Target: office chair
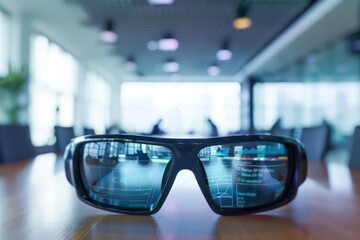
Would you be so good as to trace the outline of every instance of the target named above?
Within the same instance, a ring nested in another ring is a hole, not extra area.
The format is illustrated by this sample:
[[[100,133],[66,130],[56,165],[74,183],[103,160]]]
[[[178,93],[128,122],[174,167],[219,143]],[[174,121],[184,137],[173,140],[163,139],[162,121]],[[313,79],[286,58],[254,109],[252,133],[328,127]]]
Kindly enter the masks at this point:
[[[293,135],[294,129],[292,128],[286,129],[281,127],[281,121],[279,118],[279,120],[275,122],[275,123],[270,130],[270,134],[272,135],[281,136],[289,137],[293,137]]]
[[[351,147],[350,151],[350,155],[349,166],[352,168],[360,168],[360,126],[357,126],[354,131]]]
[[[309,160],[323,161],[329,144],[330,134],[330,127],[328,123],[324,122],[324,123],[318,126],[310,127],[303,128],[301,134],[300,141],[304,144],[307,155]]]
[[[88,128],[84,127],[83,130],[84,135],[91,135],[95,134],[95,130],[91,128]]]
[[[66,146],[70,143],[71,139],[75,137],[74,130],[74,128],[72,127],[67,127],[55,126],[54,128],[56,140],[55,147],[55,151],[60,154],[64,153]]]
[[[8,163],[32,158],[36,156],[36,152],[31,140],[29,126],[25,125],[0,125],[0,163]]]

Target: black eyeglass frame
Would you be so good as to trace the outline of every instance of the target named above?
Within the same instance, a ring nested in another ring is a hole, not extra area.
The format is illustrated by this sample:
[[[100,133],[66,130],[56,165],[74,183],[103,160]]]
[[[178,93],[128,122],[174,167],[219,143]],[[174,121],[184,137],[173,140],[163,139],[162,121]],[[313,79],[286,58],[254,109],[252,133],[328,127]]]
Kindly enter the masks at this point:
[[[307,160],[306,153],[303,146],[298,140],[291,138],[269,135],[243,135],[209,138],[181,139],[131,135],[90,135],[81,137],[74,138],[67,148],[64,155],[65,159],[65,171],[67,179],[71,185],[75,187],[78,198],[85,203],[96,208],[113,212],[137,215],[150,215],[159,211],[168,195],[179,171],[186,169],[192,171],[205,198],[211,209],[216,213],[220,215],[244,215],[271,210],[285,205],[290,202],[295,198],[299,186],[305,181],[307,174]],[[171,150],[172,154],[172,158],[168,164],[170,166],[169,173],[159,200],[155,208],[150,211],[146,210],[138,210],[120,209],[91,199],[88,195],[82,180],[82,153],[84,145],[93,142],[124,142],[156,145],[165,147]],[[289,162],[288,163],[289,170],[287,180],[284,191],[278,199],[273,202],[257,207],[243,208],[222,208],[215,204],[212,198],[206,181],[207,177],[205,170],[198,155],[201,149],[211,146],[218,145],[237,144],[243,142],[255,142],[257,141],[263,141],[283,144],[288,150]]]

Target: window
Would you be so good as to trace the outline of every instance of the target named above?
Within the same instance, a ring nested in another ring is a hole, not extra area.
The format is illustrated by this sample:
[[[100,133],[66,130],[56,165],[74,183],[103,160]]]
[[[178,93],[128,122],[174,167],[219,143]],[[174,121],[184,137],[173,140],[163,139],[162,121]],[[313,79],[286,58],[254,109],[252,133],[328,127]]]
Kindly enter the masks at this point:
[[[0,76],[4,76],[7,75],[9,67],[9,48],[10,46],[9,41],[10,37],[9,26],[9,20],[8,16],[3,13],[0,8]],[[0,97],[0,122],[6,122],[7,120],[7,114],[4,102],[4,99]]]
[[[234,131],[240,129],[240,85],[237,83],[124,83],[121,88],[121,106],[122,128],[127,131],[149,133],[152,129],[152,127],[160,118],[163,119],[162,126],[166,133],[179,135],[180,134],[194,133],[201,135],[208,135],[210,130],[206,119],[209,118],[216,124],[220,134],[226,134],[230,131]]]
[[[343,136],[350,136],[353,132],[355,126],[360,124],[360,82],[319,82],[317,83],[264,83],[255,85],[255,127],[258,129],[270,129],[276,120],[280,118],[284,127],[293,127],[312,126],[321,124],[323,120],[327,120],[334,128],[334,141],[339,142]]]
[[[78,79],[78,64],[75,58],[57,45],[51,42],[44,36],[37,35],[32,37],[31,46],[31,61],[30,72],[31,76],[30,95],[30,119],[32,139],[35,145],[41,145],[50,144],[54,141],[53,130],[55,125],[66,126],[73,126],[74,122],[74,100],[76,88],[76,84]]]
[[[87,117],[85,122],[86,126],[94,129],[96,133],[100,134],[101,133],[105,133],[106,128],[109,124],[110,120],[110,95],[111,93],[109,83],[97,74],[93,72],[88,72],[86,75],[86,91]]]
[[[255,88],[255,127],[259,129],[269,129],[279,117],[285,127],[294,127],[311,126],[320,124],[323,120],[327,120],[333,128],[332,141],[336,144],[341,142],[353,133],[355,126],[360,124],[360,100],[359,63],[360,65],[359,55],[351,51],[350,46],[349,38],[345,37],[329,44],[324,44],[323,47],[305,55],[302,59],[291,64],[285,70],[272,75],[279,75],[277,80],[290,81],[286,83],[278,83],[272,82],[272,76],[262,77],[263,81],[269,83],[257,84]]]
[[[9,55],[10,42],[9,19],[7,15],[5,15],[0,9],[0,76],[2,76],[6,75],[8,71],[9,65],[10,53]]]

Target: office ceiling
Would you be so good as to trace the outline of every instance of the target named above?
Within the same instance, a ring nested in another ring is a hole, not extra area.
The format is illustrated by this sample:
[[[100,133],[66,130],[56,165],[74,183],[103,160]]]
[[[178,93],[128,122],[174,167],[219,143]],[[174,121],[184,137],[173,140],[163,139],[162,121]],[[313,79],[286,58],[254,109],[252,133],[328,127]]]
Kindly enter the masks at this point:
[[[118,35],[118,39],[109,54],[119,55],[119,59],[125,59],[130,56],[134,57],[137,63],[138,72],[147,76],[166,76],[162,66],[165,61],[170,58],[175,59],[180,65],[179,75],[184,76],[206,76],[208,66],[213,63],[217,63],[221,67],[221,76],[232,76],[260,52],[294,21],[313,5],[316,0],[176,0],[172,5],[150,5],[147,0],[66,0],[64,1],[79,5],[88,13],[88,19],[82,24],[94,27],[100,31],[106,19],[113,19],[115,23],[115,29]],[[235,30],[232,26],[232,21],[236,14],[236,9],[242,1],[247,1],[251,4],[248,14],[252,20],[252,26],[246,30]],[[149,41],[157,41],[166,33],[171,33],[179,42],[179,47],[176,51],[166,52],[156,50],[151,52],[147,46]],[[224,40],[228,40],[230,49],[233,53],[232,59],[225,61],[216,60],[216,54]]]

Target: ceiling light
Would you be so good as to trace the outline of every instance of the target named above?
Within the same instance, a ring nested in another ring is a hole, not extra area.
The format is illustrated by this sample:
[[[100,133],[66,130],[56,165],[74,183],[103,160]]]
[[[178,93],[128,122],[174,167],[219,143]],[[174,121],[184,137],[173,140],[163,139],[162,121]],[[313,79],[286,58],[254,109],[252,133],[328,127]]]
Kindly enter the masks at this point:
[[[240,17],[236,18],[233,22],[233,25],[235,29],[242,30],[248,29],[251,26],[252,22],[250,18],[246,17]]]
[[[149,0],[147,1],[151,4],[158,5],[169,5],[173,3],[175,1],[173,0]]]
[[[172,35],[168,34],[158,41],[158,49],[162,51],[174,51],[178,49],[179,45],[179,43]]]
[[[247,15],[249,10],[249,5],[247,4],[240,4],[237,10],[236,17],[233,21],[233,26],[235,29],[242,30],[247,29],[252,26],[252,21],[250,17]]]
[[[232,57],[232,52],[228,49],[221,49],[217,52],[216,56],[217,55],[218,60],[222,61],[226,61],[231,59]]]
[[[114,30],[114,25],[113,21],[109,20],[108,19],[105,23],[103,30],[100,33],[100,37],[101,41],[108,43],[115,43],[117,41],[118,37],[115,31]]]
[[[218,65],[216,64],[212,64],[207,70],[208,75],[212,76],[214,77],[219,75],[221,71]]]
[[[225,41],[223,44],[221,49],[219,50],[218,51],[216,55],[218,60],[222,61],[226,61],[231,59],[232,57],[232,53],[229,49],[228,47],[228,43]]]
[[[135,59],[133,57],[129,57],[128,59],[127,57],[127,61],[124,64],[125,69],[128,71],[133,72],[137,69],[137,65]]]
[[[179,63],[174,60],[170,59],[171,60],[167,60],[163,65],[163,70],[166,72],[170,73],[174,73],[179,71],[180,67]]]

